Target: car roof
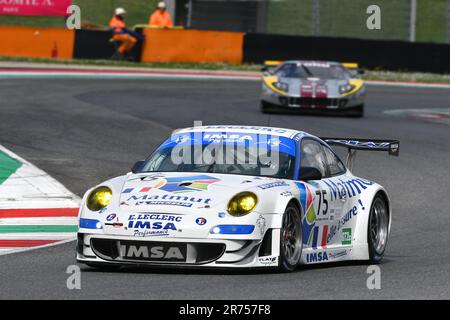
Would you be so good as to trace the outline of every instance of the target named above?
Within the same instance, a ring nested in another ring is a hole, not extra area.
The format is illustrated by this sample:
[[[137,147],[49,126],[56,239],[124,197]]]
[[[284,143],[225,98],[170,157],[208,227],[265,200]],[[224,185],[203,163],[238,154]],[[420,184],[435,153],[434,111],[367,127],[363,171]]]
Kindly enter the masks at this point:
[[[299,138],[306,136],[313,136],[306,132],[297,130],[282,128],[273,127],[255,126],[249,126],[227,125],[211,125],[209,126],[200,126],[182,129],[175,132],[174,134],[182,134],[194,132],[218,132],[235,133],[258,134],[274,135],[288,138],[293,139],[294,137]]]

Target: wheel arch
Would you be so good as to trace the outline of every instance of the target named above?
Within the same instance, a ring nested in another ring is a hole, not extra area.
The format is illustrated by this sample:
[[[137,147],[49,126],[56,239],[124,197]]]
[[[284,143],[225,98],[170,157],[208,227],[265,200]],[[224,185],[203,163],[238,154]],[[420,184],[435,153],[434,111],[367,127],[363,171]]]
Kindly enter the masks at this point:
[[[301,205],[299,200],[296,198],[291,198],[288,202],[286,206],[286,209],[290,204],[294,204],[299,210],[300,214],[300,218],[303,219],[304,215],[304,210]]]

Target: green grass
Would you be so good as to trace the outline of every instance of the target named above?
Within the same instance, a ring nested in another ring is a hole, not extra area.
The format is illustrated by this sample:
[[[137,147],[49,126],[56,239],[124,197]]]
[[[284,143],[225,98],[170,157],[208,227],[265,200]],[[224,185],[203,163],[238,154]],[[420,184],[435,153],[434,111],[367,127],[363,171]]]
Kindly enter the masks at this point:
[[[434,42],[449,42],[450,40],[449,36],[446,31],[446,13],[449,14],[448,20],[450,21],[450,12],[448,6],[450,5],[448,0],[434,0],[430,1],[418,0],[418,11],[419,13],[417,19],[417,28],[416,37],[417,41]]]
[[[311,22],[311,14],[312,10],[311,5],[311,1],[286,0],[284,1],[273,1],[269,2],[269,7],[267,19],[267,32],[273,34],[300,35],[312,35]]]
[[[335,37],[351,37],[371,39],[402,40],[409,40],[409,17],[410,13],[409,0],[318,0],[320,5],[320,35]],[[267,30],[269,33],[299,35],[312,35],[312,0],[287,0],[283,1],[269,1],[269,9]],[[447,0],[418,0],[416,36],[417,41],[430,42],[447,42],[446,28]],[[366,12],[367,6],[377,4],[381,9],[381,30],[368,30],[366,26],[368,16]]]
[[[160,68],[165,69],[181,69],[219,71],[235,71],[260,72],[261,65],[253,64],[246,64],[238,65],[218,63],[207,63],[203,64],[185,63],[142,63],[122,62],[106,60],[64,60],[20,58],[0,57],[0,62],[19,62],[42,63],[43,68],[48,63],[67,65],[72,65],[101,66],[145,68],[152,69]],[[429,73],[407,72],[380,71],[378,70],[367,70],[363,79],[370,80],[397,81],[414,82],[439,83],[443,83],[450,84],[450,74],[437,74]]]

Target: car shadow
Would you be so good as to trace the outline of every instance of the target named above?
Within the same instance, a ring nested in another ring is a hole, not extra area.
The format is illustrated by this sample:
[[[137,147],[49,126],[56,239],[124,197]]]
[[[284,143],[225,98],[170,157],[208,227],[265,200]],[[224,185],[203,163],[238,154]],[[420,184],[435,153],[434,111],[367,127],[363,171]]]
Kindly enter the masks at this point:
[[[119,273],[142,274],[157,274],[162,275],[166,274],[189,275],[250,275],[273,274],[281,274],[285,273],[280,271],[276,268],[245,268],[239,269],[203,267],[202,268],[186,266],[166,266],[162,267],[158,266],[146,266],[134,265],[132,266],[110,267],[109,266],[97,268],[86,266],[81,267],[83,272],[94,273]],[[313,270],[323,270],[340,267],[359,266],[365,266],[374,265],[366,261],[363,260],[359,261],[347,261],[310,265],[301,265],[294,271],[292,273],[312,271]],[[392,263],[395,259],[385,258],[378,264],[381,265]]]
[[[288,109],[284,110],[275,110],[268,112],[263,113],[269,116],[274,115],[292,115],[299,116],[318,117],[322,117],[345,118],[362,118],[364,115],[354,113],[354,114],[341,111],[327,110],[293,110]]]

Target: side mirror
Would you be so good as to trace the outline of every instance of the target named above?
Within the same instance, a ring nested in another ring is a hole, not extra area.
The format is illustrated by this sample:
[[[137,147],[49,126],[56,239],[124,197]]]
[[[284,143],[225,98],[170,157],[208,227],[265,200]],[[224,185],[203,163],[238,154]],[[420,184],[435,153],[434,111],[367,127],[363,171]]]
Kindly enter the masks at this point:
[[[140,172],[140,169],[141,171],[143,164],[144,166],[145,161],[141,160],[142,161],[137,161],[133,166],[131,170],[132,173],[136,173]]]
[[[362,68],[358,68],[357,71],[358,74],[361,75],[365,74],[365,70]]]
[[[300,173],[298,181],[299,180],[305,181],[314,180],[320,180],[322,179],[322,175],[320,171],[317,168],[313,167],[303,167],[301,168],[300,169]]]
[[[265,72],[269,71],[269,68],[267,66],[263,66],[261,69],[261,72]]]

